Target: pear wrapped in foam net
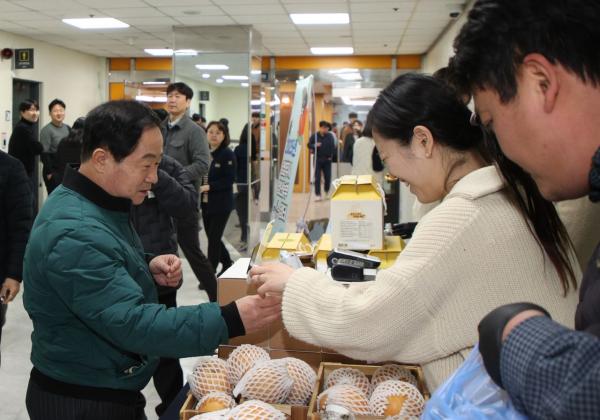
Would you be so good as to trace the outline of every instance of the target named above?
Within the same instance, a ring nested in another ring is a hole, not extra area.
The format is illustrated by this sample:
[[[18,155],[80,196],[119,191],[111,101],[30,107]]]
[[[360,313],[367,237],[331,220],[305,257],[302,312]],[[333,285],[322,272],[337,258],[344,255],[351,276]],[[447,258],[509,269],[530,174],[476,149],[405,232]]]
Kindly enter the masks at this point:
[[[372,389],[374,389],[381,383],[388,380],[397,380],[407,382],[415,386],[418,386],[416,378],[412,374],[409,369],[395,364],[387,364],[380,367],[373,373],[371,381]]]
[[[259,362],[245,374],[235,387],[232,394],[236,397],[240,395],[246,399],[255,399],[270,403],[283,403],[288,396],[293,385],[294,381],[290,376],[287,369],[287,363],[282,359]]]
[[[285,420],[286,416],[281,412],[265,402],[256,400],[249,400],[239,405],[230,411],[224,418],[227,420]]]
[[[339,368],[330,373],[327,379],[326,388],[340,384],[347,384],[352,385],[360,389],[367,398],[370,396],[371,390],[371,383],[365,374],[360,370],[353,368]]]
[[[326,413],[332,411],[341,412],[340,408],[347,410],[352,414],[357,415],[370,415],[371,413],[368,399],[360,389],[352,385],[346,384],[338,384],[328,388],[318,396],[317,403],[320,413]]]
[[[222,410],[220,410],[196,415],[190,418],[190,420],[224,420],[228,414],[230,410],[226,409]]]
[[[270,357],[267,351],[260,347],[253,345],[243,344],[232,351],[227,360],[227,366],[230,383],[235,386],[244,375],[247,372],[258,362],[270,360]]]
[[[296,358],[289,357],[280,360],[286,363],[286,367],[289,375],[293,380],[293,384],[286,400],[286,404],[297,405],[308,405],[312,392],[314,386],[317,380],[316,372],[305,362]]]
[[[233,408],[236,404],[234,400],[231,395],[218,391],[214,391],[207,394],[201,399],[198,402],[195,407],[195,410],[201,413],[204,413]]]
[[[192,394],[199,400],[210,392],[219,391],[227,394],[231,394],[231,386],[228,378],[226,362],[216,357],[210,356],[206,356],[197,358],[191,374],[187,376]]]
[[[381,383],[375,388],[370,399],[370,406],[374,415],[389,416],[395,419],[403,419],[410,416],[420,417],[423,411],[425,402],[423,397],[417,388],[408,382],[393,380],[389,380]]]

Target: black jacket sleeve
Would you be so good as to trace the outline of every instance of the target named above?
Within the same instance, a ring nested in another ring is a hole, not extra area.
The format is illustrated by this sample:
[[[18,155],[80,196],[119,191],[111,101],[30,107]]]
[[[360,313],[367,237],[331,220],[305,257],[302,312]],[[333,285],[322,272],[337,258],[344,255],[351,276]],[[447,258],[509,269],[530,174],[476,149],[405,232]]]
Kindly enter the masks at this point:
[[[236,158],[233,152],[229,148],[225,149],[216,157],[210,170],[216,175],[213,177],[209,175],[209,179],[210,191],[214,192],[217,191],[227,190],[231,189],[235,181],[236,173]],[[216,164],[220,165],[220,167],[217,171]]]
[[[188,173],[183,166],[174,159],[167,156],[163,156],[158,172],[158,182],[152,187],[152,191],[155,195],[160,209],[172,217],[177,218],[187,217],[192,213],[198,211],[198,192],[196,191]]]
[[[6,276],[20,281],[22,277],[24,253],[31,229],[33,213],[33,205],[32,194],[28,177],[22,164],[15,159],[11,159],[7,173],[8,179],[5,187],[7,187],[2,204],[4,208],[2,211],[6,218],[7,236],[7,247]],[[4,279],[0,279],[0,283],[4,281]]]

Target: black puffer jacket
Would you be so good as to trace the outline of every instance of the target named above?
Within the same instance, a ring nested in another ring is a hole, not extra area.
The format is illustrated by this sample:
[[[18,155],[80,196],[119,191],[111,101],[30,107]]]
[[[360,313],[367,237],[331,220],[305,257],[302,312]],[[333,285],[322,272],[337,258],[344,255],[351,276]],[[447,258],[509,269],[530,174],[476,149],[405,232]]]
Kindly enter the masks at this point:
[[[37,128],[36,124],[22,118],[15,126],[11,135],[9,143],[9,154],[20,160],[22,162],[29,177],[33,175],[35,164],[35,156],[40,155],[43,151],[43,145],[38,141]]]
[[[23,258],[32,223],[32,207],[33,203],[29,179],[21,162],[0,150],[0,284],[2,284],[7,276],[20,281],[22,278]]]
[[[189,174],[176,160],[168,156],[163,155],[158,172],[158,181],[152,188],[151,194],[139,206],[133,206],[131,214],[132,223],[140,238],[145,252],[153,255],[172,254],[177,254],[176,225],[173,218],[188,217],[192,212],[198,218],[198,193],[191,182]],[[172,288],[159,286],[158,291],[161,295],[174,292]]]

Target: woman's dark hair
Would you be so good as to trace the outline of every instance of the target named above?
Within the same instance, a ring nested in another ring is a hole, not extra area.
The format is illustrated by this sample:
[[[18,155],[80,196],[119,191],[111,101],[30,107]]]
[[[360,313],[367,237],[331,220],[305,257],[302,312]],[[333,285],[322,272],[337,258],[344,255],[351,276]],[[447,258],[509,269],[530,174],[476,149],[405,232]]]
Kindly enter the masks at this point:
[[[82,163],[91,158],[94,150],[101,147],[107,148],[118,163],[134,151],[144,130],[155,127],[160,128],[160,121],[155,112],[148,106],[139,102],[130,100],[119,100],[104,103],[91,110],[86,118],[83,134],[83,143],[81,157]]]
[[[76,119],[73,124],[72,127],[73,130],[78,129],[83,130],[83,129],[85,125],[85,117],[80,117]]]
[[[230,143],[230,137],[228,128],[219,121],[212,121],[207,125],[206,129],[207,133],[212,126],[216,126],[224,135],[224,139],[223,141],[216,150],[218,150],[225,147],[228,147]]]
[[[27,99],[25,100],[19,104],[19,111],[22,112],[29,110],[32,106],[37,110],[39,110],[39,105],[37,101],[33,99]]]
[[[507,183],[507,193],[534,231],[532,233],[548,255],[558,273],[565,295],[569,288],[569,276],[574,287],[576,283],[569,257],[569,239],[565,229],[557,214],[553,204],[542,197],[535,183],[520,167],[503,155],[495,139],[488,133],[484,136],[482,129],[470,124],[471,112],[456,95],[456,91],[440,80],[424,75],[409,73],[398,77],[392,84],[382,91],[367,118],[367,129],[389,139],[394,139],[405,145],[410,143],[413,136],[413,128],[419,124],[428,128],[437,142],[459,151],[479,151],[483,148],[487,151],[486,155],[495,163]]]

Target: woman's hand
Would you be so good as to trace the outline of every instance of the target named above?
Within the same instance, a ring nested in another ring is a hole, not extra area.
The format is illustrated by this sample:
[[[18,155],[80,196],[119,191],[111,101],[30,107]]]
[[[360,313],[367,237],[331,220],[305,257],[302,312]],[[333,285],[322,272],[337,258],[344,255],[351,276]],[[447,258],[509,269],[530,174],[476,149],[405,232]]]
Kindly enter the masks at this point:
[[[252,283],[258,286],[257,292],[260,296],[273,295],[278,295],[282,294],[289,279],[294,271],[294,269],[282,263],[265,263],[265,264],[252,267],[249,273]]]

